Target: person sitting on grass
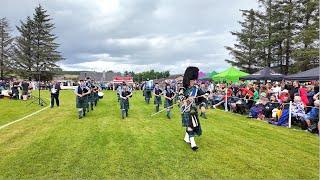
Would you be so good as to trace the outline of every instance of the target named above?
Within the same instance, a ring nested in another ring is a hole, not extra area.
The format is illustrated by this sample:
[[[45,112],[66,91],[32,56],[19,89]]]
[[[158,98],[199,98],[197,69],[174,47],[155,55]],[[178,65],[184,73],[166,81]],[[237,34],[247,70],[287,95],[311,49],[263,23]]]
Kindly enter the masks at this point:
[[[259,88],[257,84],[254,84],[253,89],[254,90],[253,101],[256,102],[259,100]]]
[[[280,106],[281,112],[281,113],[277,122],[274,121],[272,120],[267,121],[271,124],[279,126],[288,126],[289,112],[289,96],[283,96],[282,102]]]
[[[263,92],[258,99],[258,100],[255,105],[253,105],[250,109],[249,113],[249,117],[254,118],[256,118],[260,120],[263,120],[264,118],[265,117],[263,112],[264,112],[265,105],[267,104],[268,100],[266,97],[266,93]]]
[[[314,106],[314,100],[313,98],[315,94],[314,89],[315,88],[311,85],[308,85],[307,88],[307,92],[308,102],[309,102],[307,106]],[[308,113],[311,109],[311,107],[307,107],[306,113],[307,111]]]
[[[224,95],[222,99],[218,103],[213,105],[212,107],[215,109],[219,106],[225,103],[226,96],[227,96],[227,98],[231,97],[232,95],[232,90],[229,88],[228,88],[227,93],[228,94],[225,94],[225,88],[226,88],[228,87],[223,86],[222,87],[222,91],[221,89],[222,92],[220,93]]]
[[[277,109],[279,106],[280,105],[278,100],[275,95],[271,95],[270,97],[270,101],[265,105],[263,115],[264,113],[265,118],[272,119],[270,118],[274,118],[276,117],[275,112],[276,114]]]
[[[299,118],[299,117],[303,117],[305,114],[304,105],[302,101],[301,102],[301,97],[299,96],[295,96],[294,98],[294,102],[292,104],[291,111],[292,117]]]
[[[308,131],[312,132],[313,130],[312,131],[312,126],[317,126],[315,125],[319,124],[319,109],[320,101],[318,100],[317,99],[314,103],[315,107],[311,107],[313,108],[304,116],[304,121],[306,122],[308,129]]]
[[[305,85],[301,85],[298,91],[299,95],[301,98],[301,100],[305,106],[309,104],[307,93],[307,89],[306,89]]]

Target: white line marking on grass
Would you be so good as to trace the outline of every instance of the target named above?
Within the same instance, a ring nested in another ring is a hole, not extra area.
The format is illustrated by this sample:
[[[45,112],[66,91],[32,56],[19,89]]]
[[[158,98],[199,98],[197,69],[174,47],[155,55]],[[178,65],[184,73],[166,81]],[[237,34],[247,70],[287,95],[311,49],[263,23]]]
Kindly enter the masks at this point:
[[[37,111],[26,116],[12,122],[6,124],[2,126],[0,126],[0,129],[2,129],[10,125],[23,120],[37,114],[46,109],[50,107],[48,106],[46,107],[45,107]]]

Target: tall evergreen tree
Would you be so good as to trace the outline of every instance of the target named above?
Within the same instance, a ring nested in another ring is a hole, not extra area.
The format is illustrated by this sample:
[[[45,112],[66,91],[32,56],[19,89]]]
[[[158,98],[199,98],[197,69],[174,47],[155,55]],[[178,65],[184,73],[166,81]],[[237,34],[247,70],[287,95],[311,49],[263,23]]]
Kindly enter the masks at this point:
[[[280,6],[279,1],[273,0],[258,0],[262,12],[257,13],[259,20],[259,27],[261,28],[259,45],[264,51],[265,55],[263,59],[260,59],[259,65],[263,67],[282,67],[283,61],[282,53],[283,51],[283,41],[282,30],[283,26],[282,17],[280,13],[279,14]]]
[[[54,69],[58,67],[55,63],[63,59],[57,49],[60,46],[55,41],[57,37],[53,34],[52,35],[53,28],[54,30],[54,25],[49,17],[46,10],[44,10],[39,4],[39,6],[35,8],[35,11],[33,19],[34,26],[33,31],[34,37],[32,41],[34,53],[34,57],[35,63],[37,70],[40,70],[40,65],[43,65],[42,69],[46,71],[51,71],[56,70]]]
[[[0,21],[0,79],[3,79],[5,74],[9,72],[10,58],[12,56],[13,46],[13,40],[14,40],[10,35],[10,29],[9,24],[6,18],[1,18]]]
[[[26,22],[20,21],[21,24],[19,28],[17,25],[17,29],[20,33],[20,36],[16,39],[16,43],[14,51],[14,58],[16,66],[15,69],[17,74],[18,74],[22,77],[31,79],[33,75],[33,71],[35,71],[34,60],[33,47],[32,43],[33,37],[33,31],[32,33],[33,27],[33,22],[31,18],[27,16]]]
[[[293,63],[292,54],[294,47],[293,36],[294,38],[296,30],[297,14],[296,8],[297,6],[296,1],[292,0],[285,0],[281,2],[279,2],[280,6],[280,11],[279,11],[283,16],[282,20],[284,21],[283,33],[282,33],[284,40],[284,57],[285,59],[284,64],[282,69],[282,73],[287,74],[289,71],[289,66]]]
[[[230,64],[237,66],[250,73],[249,67],[253,66],[258,68],[267,67],[271,67],[277,69],[282,73],[286,74],[309,69],[319,65],[319,55],[318,51],[319,47],[319,1],[315,0],[284,0],[280,1],[276,0],[258,0],[260,7],[257,11],[250,10],[254,16],[249,16],[247,11],[245,15],[243,9],[244,22],[240,23],[242,27],[241,32],[231,33],[237,36],[238,44],[235,44],[235,48],[226,47],[234,57],[233,61],[227,60]],[[250,25],[254,25],[254,28],[250,29]],[[253,44],[247,43],[249,42],[253,42]]]
[[[319,65],[319,0],[298,0],[297,5],[297,13],[299,14],[298,18],[297,29],[297,34],[294,39],[296,47],[293,51],[292,56],[294,57],[295,63],[292,70],[295,71],[303,71],[315,67]]]
[[[41,71],[46,71],[47,74],[50,74],[58,69],[57,62],[63,59],[57,49],[60,46],[55,41],[57,37],[52,33],[54,26],[46,11],[40,5],[35,8],[35,12],[32,19],[29,16],[25,22],[21,22],[21,26],[17,28],[21,35],[17,40],[15,51],[15,60],[17,65],[18,71],[22,77],[32,77],[37,78],[35,75]]]
[[[234,66],[236,66],[245,71],[249,73],[253,73],[256,69],[257,59],[257,50],[256,52],[257,46],[258,31],[257,24],[258,24],[256,16],[256,12],[252,9],[250,10],[241,10],[244,17],[244,21],[243,22],[239,22],[242,27],[241,31],[239,32],[231,32],[232,35],[237,36],[238,44],[234,44],[234,47],[228,47],[227,45],[226,49],[230,51],[230,54],[232,54],[234,58],[233,60],[229,60],[227,59],[226,61]]]

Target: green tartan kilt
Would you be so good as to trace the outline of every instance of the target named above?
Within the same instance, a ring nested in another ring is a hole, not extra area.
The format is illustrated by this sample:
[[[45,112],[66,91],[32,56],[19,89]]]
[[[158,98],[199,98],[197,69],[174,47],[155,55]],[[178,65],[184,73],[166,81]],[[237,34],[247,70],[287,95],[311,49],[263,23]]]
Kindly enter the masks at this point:
[[[154,104],[159,105],[157,104],[162,104],[162,100],[160,95],[158,98],[156,95],[154,98]]]
[[[173,100],[171,100],[165,99],[164,108],[168,108],[169,107],[173,105]],[[171,107],[171,108],[172,108],[173,107]]]
[[[85,108],[89,105],[88,104],[86,99],[88,98],[84,97],[81,97],[77,96],[76,99],[76,108]]]
[[[89,108],[89,95],[87,95],[83,97],[85,102],[85,108]]]
[[[145,90],[145,97],[147,98],[151,98],[152,97],[151,90]]]
[[[98,101],[99,99],[99,97],[98,92],[95,92],[94,95],[94,101]]]
[[[120,109],[129,109],[129,100],[127,99],[128,100],[121,99],[120,104]]]
[[[94,93],[90,93],[88,96],[88,102],[94,102],[95,100],[95,98]]]

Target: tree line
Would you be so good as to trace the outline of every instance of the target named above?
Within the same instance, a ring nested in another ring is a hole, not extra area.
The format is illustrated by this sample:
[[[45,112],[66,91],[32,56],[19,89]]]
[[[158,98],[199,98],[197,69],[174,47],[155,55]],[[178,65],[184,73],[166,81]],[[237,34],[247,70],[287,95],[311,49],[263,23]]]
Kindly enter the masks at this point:
[[[237,37],[237,42],[233,47],[225,46],[232,56],[232,59],[225,59],[228,63],[239,68],[245,72],[252,73],[264,67],[270,67],[284,74],[293,73],[310,69],[319,65],[319,0],[258,0],[259,5],[259,9],[242,10],[243,21],[239,22],[242,30],[231,32],[231,34]]]
[[[140,82],[144,81],[148,79],[157,79],[166,78],[170,76],[170,72],[168,71],[159,72],[152,70],[148,71],[146,71],[138,73],[134,73],[133,71],[126,71],[124,72],[124,76],[132,76],[134,81],[136,82]]]
[[[57,36],[53,35],[54,24],[51,22],[52,20],[44,9],[40,5],[35,8],[35,11],[32,17],[28,16],[24,21],[20,21],[20,26],[16,26],[17,29],[20,35],[17,37],[12,37],[10,33],[12,31],[6,18],[1,18],[0,21],[0,79],[3,79],[11,74],[18,75],[25,79],[38,79],[39,73],[43,79],[51,79],[54,73],[61,70],[57,64],[58,61],[63,60],[61,53],[57,50],[60,44],[56,43]]]

